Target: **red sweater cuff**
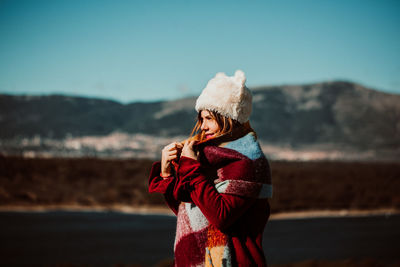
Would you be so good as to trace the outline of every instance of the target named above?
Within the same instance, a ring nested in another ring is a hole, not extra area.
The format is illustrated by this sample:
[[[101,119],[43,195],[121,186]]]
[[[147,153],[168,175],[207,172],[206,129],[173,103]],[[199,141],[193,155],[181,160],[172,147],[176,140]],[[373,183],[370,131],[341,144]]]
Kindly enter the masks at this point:
[[[164,178],[160,176],[161,168],[161,162],[157,162],[153,163],[149,178],[149,192],[152,193],[161,193],[165,194],[167,192],[168,188],[173,181],[174,181],[173,176],[169,176],[172,178],[168,178],[164,179]]]

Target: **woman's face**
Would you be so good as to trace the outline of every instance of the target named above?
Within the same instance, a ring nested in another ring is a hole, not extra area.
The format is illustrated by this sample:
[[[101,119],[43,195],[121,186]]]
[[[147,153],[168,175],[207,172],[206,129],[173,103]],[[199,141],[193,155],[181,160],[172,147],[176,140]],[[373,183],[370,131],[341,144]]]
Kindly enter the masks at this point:
[[[205,110],[202,110],[200,115],[201,117],[202,124],[200,129],[204,132],[206,139],[208,139],[214,137],[216,133],[220,130],[220,128],[216,121],[212,116],[209,111]]]

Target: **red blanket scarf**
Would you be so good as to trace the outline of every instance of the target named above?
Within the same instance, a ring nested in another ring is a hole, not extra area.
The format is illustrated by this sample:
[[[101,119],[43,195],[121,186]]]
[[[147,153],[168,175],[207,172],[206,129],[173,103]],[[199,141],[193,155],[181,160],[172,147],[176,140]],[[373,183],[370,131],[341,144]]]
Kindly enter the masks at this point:
[[[252,133],[230,142],[223,147],[206,144],[200,148],[200,163],[190,158],[182,157],[179,162],[176,178],[161,180],[156,177],[152,177],[153,173],[159,171],[154,166],[150,178],[150,192],[163,192],[169,205],[177,215],[177,229],[174,248],[176,266],[262,266],[266,265],[262,247],[262,233],[269,216],[269,206],[267,198],[272,197],[271,179],[269,165]]]

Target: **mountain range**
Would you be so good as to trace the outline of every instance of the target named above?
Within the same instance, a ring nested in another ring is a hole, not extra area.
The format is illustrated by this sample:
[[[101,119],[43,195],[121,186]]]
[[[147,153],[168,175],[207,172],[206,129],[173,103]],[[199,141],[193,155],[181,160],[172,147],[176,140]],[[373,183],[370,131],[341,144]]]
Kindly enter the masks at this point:
[[[288,146],[294,149],[312,147],[333,147],[337,149],[350,149],[356,151],[384,151],[394,157],[400,154],[400,95],[386,93],[367,88],[359,84],[346,81],[334,81],[301,85],[263,86],[251,89],[253,96],[253,109],[250,121],[260,140],[267,145]],[[189,97],[172,101],[140,102],[125,104],[110,100],[59,95],[38,96],[26,95],[9,95],[1,94],[0,99],[0,149],[5,150],[5,145],[12,140],[37,137],[61,140],[68,137],[105,136],[118,132],[129,134],[140,134],[164,138],[188,135],[195,123],[196,115],[194,108],[196,97]]]

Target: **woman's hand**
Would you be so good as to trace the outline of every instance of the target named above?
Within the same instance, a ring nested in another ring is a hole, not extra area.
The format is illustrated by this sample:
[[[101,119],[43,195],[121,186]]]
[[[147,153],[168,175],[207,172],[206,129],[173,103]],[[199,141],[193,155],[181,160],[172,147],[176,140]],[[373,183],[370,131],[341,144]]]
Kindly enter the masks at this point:
[[[194,159],[194,160],[198,160],[198,157],[193,148],[195,141],[186,141],[183,147],[182,151],[181,156],[183,156]]]
[[[179,154],[183,147],[181,143],[173,142],[166,146],[162,149],[161,166],[161,175],[165,177],[173,175],[172,174],[171,167],[171,163],[172,161],[177,159],[179,155]]]

